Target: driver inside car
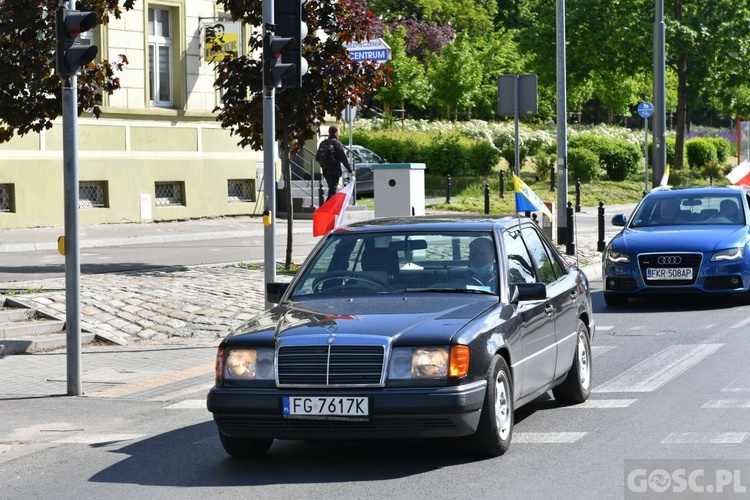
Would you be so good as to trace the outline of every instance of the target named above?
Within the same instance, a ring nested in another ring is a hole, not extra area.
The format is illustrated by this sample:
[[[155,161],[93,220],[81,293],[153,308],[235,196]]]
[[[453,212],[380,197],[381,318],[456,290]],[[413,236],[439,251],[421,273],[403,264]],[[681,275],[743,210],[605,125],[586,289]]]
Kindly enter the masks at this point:
[[[487,238],[477,238],[470,243],[469,248],[469,270],[474,277],[486,286],[494,287],[497,277],[497,272],[495,264],[495,251],[494,246],[491,240]]]

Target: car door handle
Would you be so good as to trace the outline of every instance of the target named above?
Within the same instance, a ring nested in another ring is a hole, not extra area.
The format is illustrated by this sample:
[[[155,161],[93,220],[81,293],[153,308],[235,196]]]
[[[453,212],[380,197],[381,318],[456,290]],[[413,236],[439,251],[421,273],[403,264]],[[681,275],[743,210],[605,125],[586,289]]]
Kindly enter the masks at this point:
[[[552,315],[554,312],[554,306],[551,304],[550,303],[546,303],[545,306],[545,314],[548,316],[552,316]]]

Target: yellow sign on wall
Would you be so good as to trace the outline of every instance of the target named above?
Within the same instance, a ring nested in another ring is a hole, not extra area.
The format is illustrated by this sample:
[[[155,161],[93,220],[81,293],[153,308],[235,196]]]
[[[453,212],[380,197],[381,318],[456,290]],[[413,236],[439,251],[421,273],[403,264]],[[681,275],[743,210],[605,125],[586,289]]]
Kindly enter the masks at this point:
[[[239,35],[240,23],[231,22],[225,23],[216,23],[205,26],[204,51],[204,57],[206,62],[222,61],[231,51],[236,55],[240,54]]]

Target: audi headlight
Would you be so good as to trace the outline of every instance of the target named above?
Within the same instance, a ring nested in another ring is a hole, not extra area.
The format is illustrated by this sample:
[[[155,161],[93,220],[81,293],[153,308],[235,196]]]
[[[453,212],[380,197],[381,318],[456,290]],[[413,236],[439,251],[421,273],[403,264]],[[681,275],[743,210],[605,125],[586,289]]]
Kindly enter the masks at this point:
[[[394,348],[391,357],[389,369],[389,379],[393,380],[426,379],[444,379],[448,377],[458,377],[465,376],[468,372],[470,355],[468,346],[458,345],[449,348],[445,347],[426,347]]]
[[[735,247],[737,248],[732,248],[715,252],[710,260],[714,261],[729,261],[739,259],[744,257],[744,247]]]
[[[251,348],[249,349],[233,349],[228,351],[224,368],[224,378],[227,380],[274,380],[274,350],[271,348]]]
[[[626,253],[615,250],[611,248],[607,248],[606,259],[611,262],[618,263],[630,263],[630,256]]]

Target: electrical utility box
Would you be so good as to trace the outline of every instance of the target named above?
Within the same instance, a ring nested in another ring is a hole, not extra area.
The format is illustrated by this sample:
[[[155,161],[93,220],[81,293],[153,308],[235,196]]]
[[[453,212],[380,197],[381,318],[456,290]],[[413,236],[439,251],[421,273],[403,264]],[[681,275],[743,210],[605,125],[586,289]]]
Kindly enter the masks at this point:
[[[374,216],[379,217],[425,215],[425,189],[424,174],[426,167],[424,163],[385,163],[372,165],[374,181]]]

